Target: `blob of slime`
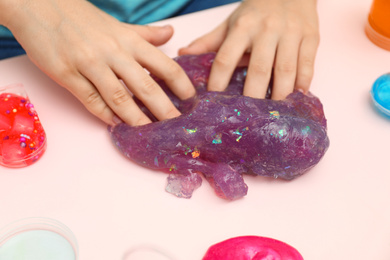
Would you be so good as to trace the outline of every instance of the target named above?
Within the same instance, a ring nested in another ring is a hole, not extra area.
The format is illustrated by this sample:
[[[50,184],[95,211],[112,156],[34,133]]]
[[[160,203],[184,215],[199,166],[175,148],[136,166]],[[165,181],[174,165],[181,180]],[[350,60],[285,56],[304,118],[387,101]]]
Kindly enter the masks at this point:
[[[278,260],[303,260],[303,258],[299,252],[294,248],[287,244],[278,240],[264,237],[252,236],[243,236],[229,239],[216,244],[209,248],[202,260],[236,259],[247,260],[263,260],[267,259]]]
[[[115,145],[126,157],[142,166],[163,171],[169,173],[166,190],[179,197],[190,198],[194,190],[200,186],[202,181],[201,174],[205,177],[220,197],[230,200],[238,199],[246,195],[248,188],[243,179],[243,174],[267,176],[289,180],[301,175],[318,163],[325,153],[329,145],[326,121],[320,100],[310,93],[306,95],[298,91],[293,92],[285,100],[277,101],[269,99],[255,99],[242,95],[247,68],[237,68],[225,92],[207,92],[206,88],[211,67],[215,54],[209,53],[197,56],[190,55],[174,58],[185,71],[196,88],[197,93],[195,97],[182,101],[175,97],[163,81],[152,75],[157,82],[165,91],[182,114],[177,118],[161,121],[157,121],[139,100],[135,100],[142,109],[155,122],[141,126],[133,127],[122,123],[108,129]]]

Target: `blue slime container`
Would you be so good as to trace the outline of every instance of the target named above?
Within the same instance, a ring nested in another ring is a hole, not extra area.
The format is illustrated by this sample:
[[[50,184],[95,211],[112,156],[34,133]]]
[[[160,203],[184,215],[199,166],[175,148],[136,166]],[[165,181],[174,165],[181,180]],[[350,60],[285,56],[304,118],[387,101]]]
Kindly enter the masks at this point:
[[[381,112],[390,117],[390,72],[379,77],[374,83],[371,90],[371,95],[374,103],[377,109]]]

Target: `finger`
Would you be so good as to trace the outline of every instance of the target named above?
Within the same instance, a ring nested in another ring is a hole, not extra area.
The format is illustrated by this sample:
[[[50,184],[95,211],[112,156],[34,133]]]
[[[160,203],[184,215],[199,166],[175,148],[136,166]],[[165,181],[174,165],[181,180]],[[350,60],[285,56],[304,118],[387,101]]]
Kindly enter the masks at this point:
[[[220,48],[215,58],[211,69],[209,81],[208,86],[208,90],[213,91],[222,91],[226,88],[237,65],[241,59],[244,53],[248,49],[249,41],[248,36],[240,32],[236,31],[232,31],[232,33],[229,33],[224,42]]]
[[[202,53],[210,52],[214,52],[218,51],[218,50],[226,36],[227,30],[227,22],[224,22],[217,27],[212,31],[197,39],[191,43],[186,47],[180,48],[178,54],[181,55],[198,55]]]
[[[265,34],[256,41],[256,45],[252,49],[248,69],[247,76],[245,82],[243,94],[250,97],[257,98],[265,98],[270,82],[277,44],[278,39],[277,35],[271,34]]]
[[[150,43],[155,46],[159,46],[166,43],[172,36],[174,32],[174,30],[171,25],[159,26],[134,25],[125,24],[137,33],[144,39]]]
[[[143,103],[158,120],[163,120],[179,116],[181,112],[179,112],[165,93],[161,88],[150,76],[143,68],[142,66],[135,61],[130,59],[123,62],[120,66],[115,65],[113,69],[118,76],[124,81],[126,85],[136,97],[142,101]]]
[[[106,104],[110,107],[112,111],[126,123],[133,126],[146,124],[152,122],[139,108],[134,101],[131,95],[124,85],[119,81],[117,77],[111,69],[111,68],[104,64],[95,64],[95,65],[81,72],[85,77],[89,79],[96,88],[98,92],[91,96],[90,100],[96,99],[96,101],[103,99]],[[142,69],[140,73],[145,73]]]
[[[298,68],[295,86],[295,88],[304,92],[305,94],[309,90],[310,86],[313,76],[314,72],[315,58],[317,50],[319,43],[319,36],[311,36],[309,37],[305,37],[302,42],[300,47],[298,59]]]
[[[274,71],[274,79],[272,89],[272,94],[271,98],[276,100],[280,100],[286,98],[288,94],[292,93],[294,89],[295,84],[297,67],[298,51],[300,43],[300,36],[296,34],[293,34],[285,36],[280,39],[275,60]]]
[[[152,46],[146,46],[135,53],[135,58],[142,66],[146,68],[152,73],[164,81],[176,96],[183,100],[191,97],[195,95],[196,91],[187,75],[177,62],[176,62],[167,56],[162,52]],[[127,78],[125,74],[123,76]]]
[[[73,76],[68,77],[65,83],[65,88],[67,88],[74,96],[78,98],[83,105],[93,114],[109,125],[114,125],[120,122],[118,118],[111,109],[107,105],[103,99],[100,94],[90,81],[89,81],[82,75],[78,74],[77,76]],[[76,86],[78,87],[71,87]]]

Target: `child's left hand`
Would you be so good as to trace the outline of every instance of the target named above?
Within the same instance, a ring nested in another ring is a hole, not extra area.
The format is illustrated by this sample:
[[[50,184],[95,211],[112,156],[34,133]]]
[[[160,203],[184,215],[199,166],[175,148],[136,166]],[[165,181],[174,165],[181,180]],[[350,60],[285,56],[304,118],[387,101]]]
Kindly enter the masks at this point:
[[[248,72],[244,89],[244,95],[259,98],[265,98],[272,72],[274,75],[272,93],[272,99],[283,99],[295,89],[299,89],[305,92],[309,89],[313,74],[315,57],[319,42],[318,18],[316,8],[316,0],[245,0],[228,18],[214,30],[192,42],[189,46],[180,50],[178,54],[198,54],[212,51],[216,51],[217,55],[211,71],[209,82],[209,90],[218,91],[223,91],[227,85],[235,68],[244,62],[248,67]]]

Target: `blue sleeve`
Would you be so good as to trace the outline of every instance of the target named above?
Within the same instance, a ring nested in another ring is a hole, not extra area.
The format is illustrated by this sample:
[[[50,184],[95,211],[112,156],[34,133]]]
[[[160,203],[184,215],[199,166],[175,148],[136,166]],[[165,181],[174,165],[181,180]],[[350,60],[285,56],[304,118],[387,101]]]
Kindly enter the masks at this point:
[[[124,22],[136,24],[145,24],[164,19],[168,18],[176,14],[188,4],[191,0],[133,0],[129,1],[121,0],[90,0],[93,4],[119,20]]]

